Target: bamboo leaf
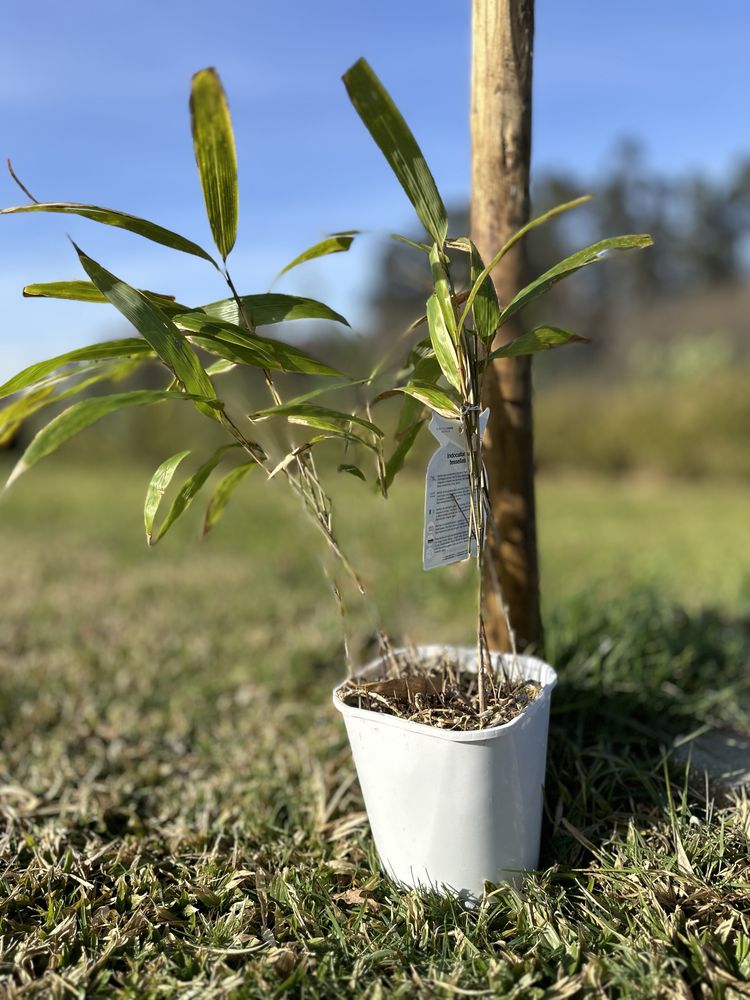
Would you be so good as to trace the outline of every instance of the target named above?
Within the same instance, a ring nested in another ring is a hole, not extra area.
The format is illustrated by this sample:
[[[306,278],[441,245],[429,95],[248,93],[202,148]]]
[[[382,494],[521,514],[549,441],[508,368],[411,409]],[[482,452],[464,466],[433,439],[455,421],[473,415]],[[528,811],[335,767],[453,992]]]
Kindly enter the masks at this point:
[[[0,215],[30,212],[45,212],[77,215],[110,226],[121,228],[157,243],[204,259],[218,267],[212,256],[199,246],[183,237],[154,223],[126,213],[91,205],[61,202],[37,203],[0,209]]]
[[[215,525],[221,517],[234,491],[249,472],[258,467],[256,462],[250,461],[234,467],[219,480],[206,510],[203,526],[203,537],[207,534]]]
[[[234,443],[219,447],[198,470],[185,481],[176,495],[155,535],[148,540],[150,545],[156,544],[167,532],[170,528],[188,508],[194,498],[228,450],[239,447],[239,445]]]
[[[493,270],[496,265],[527,233],[551,220],[556,217],[591,201],[594,196],[590,194],[586,194],[556,206],[529,221],[514,234],[508,240],[495,256],[489,266],[489,271]]]
[[[343,463],[338,466],[338,472],[345,472],[363,481],[366,481],[366,477],[362,471],[358,466],[351,464]]]
[[[48,406],[56,404],[81,392],[102,380],[118,381],[130,374],[138,364],[138,361],[127,360],[123,362],[105,364],[97,363],[90,366],[83,366],[74,371],[54,375],[40,383],[12,403],[0,410],[0,445],[6,444],[28,417]],[[55,393],[55,387],[60,381],[94,370],[93,375],[60,392]]]
[[[23,288],[23,297],[39,297],[60,299],[94,303],[105,303],[109,301],[92,282],[80,280],[30,284]],[[185,312],[188,307],[176,302],[174,296],[163,295],[145,290],[141,290],[142,294],[165,312]]]
[[[70,365],[77,365],[65,374],[61,373],[60,377],[70,377],[81,372],[80,362],[99,362],[116,359],[153,357],[155,352],[145,340],[134,338],[127,338],[92,345],[71,351],[47,360],[33,364],[14,376],[0,387],[0,398],[6,397],[38,383],[51,374]]]
[[[500,309],[496,292],[491,276],[488,274],[478,285],[478,290],[473,302],[473,311],[475,327],[478,335],[486,343],[491,343],[499,325],[500,317]],[[471,276],[472,286],[479,280],[480,276],[485,270],[484,263],[473,241],[470,245],[471,261]]]
[[[24,394],[21,398],[6,406],[0,412],[0,447],[4,447],[11,442],[16,432],[28,417],[50,403],[54,397],[54,385],[46,385],[32,390],[28,393]]]
[[[260,410],[251,415],[250,419],[255,421],[275,416],[286,416],[291,423],[299,423],[310,426],[321,426],[309,421],[316,420],[331,423],[336,427],[345,429],[352,424],[365,428],[380,437],[384,434],[377,425],[359,416],[308,402],[301,403],[288,403]]]
[[[588,265],[602,260],[605,255],[613,251],[645,248],[653,244],[652,238],[646,234],[635,234],[609,238],[597,242],[564,259],[522,289],[517,294],[502,311],[500,317],[500,325],[538,296],[544,293],[553,285],[562,279]]]
[[[275,280],[277,280],[283,275],[304,262],[324,256],[348,251],[353,243],[357,231],[351,231],[346,233],[333,234],[308,248],[296,257],[279,272]]]
[[[238,217],[237,163],[233,131],[226,96],[217,73],[212,67],[200,71],[193,76],[190,103],[194,149],[208,217],[214,240],[222,257],[225,261],[236,241]]]
[[[241,311],[234,299],[226,299],[201,306],[195,311],[238,325],[243,322],[243,312],[254,327],[277,324],[282,322],[301,319],[322,319],[349,325],[345,318],[323,303],[309,298],[270,292],[261,294],[240,296]]]
[[[217,337],[206,337],[195,335],[190,337],[191,342],[205,351],[229,363],[263,369],[275,367],[270,364],[270,359],[265,355],[254,349],[226,341]]]
[[[430,344],[429,339],[416,344],[410,355],[410,359],[414,359],[413,367],[408,382],[436,385],[441,375],[441,370]],[[403,399],[395,434],[397,440],[407,433],[419,419],[423,411],[424,404],[412,396],[407,394]],[[422,353],[429,350],[428,354]]]
[[[167,390],[138,390],[129,392],[85,399],[73,404],[58,415],[36,434],[21,458],[12,471],[5,488],[11,485],[22,473],[53,452],[65,442],[106,415],[122,408],[149,404],[171,399],[186,400],[196,400],[194,395]],[[204,404],[216,407],[222,406],[218,401],[203,399]]]
[[[390,234],[390,238],[395,241],[428,254],[429,254],[431,248],[430,244],[412,240],[402,235],[393,233],[394,234]]]
[[[387,91],[365,59],[359,59],[344,75],[343,80],[353,105],[396,176],[425,228],[435,242],[442,246],[447,233],[447,217],[443,202],[425,159],[410,129]]]
[[[224,359],[220,359],[208,367],[206,371],[209,376],[213,376],[223,374],[235,369],[237,366],[235,362]]]
[[[260,368],[336,377],[341,377],[343,373],[319,361],[300,349],[274,338],[266,338],[230,322],[214,319],[202,313],[191,312],[175,317],[175,324],[190,335],[190,339],[203,349],[238,363]]]
[[[169,317],[137,290],[112,274],[76,247],[82,265],[95,285],[141,334],[148,341],[164,363],[188,392],[200,397],[215,399],[215,392],[212,384],[193,349]],[[197,405],[202,412],[215,417],[215,411],[200,401]]]
[[[551,326],[540,326],[524,333],[499,349],[494,350],[487,356],[485,364],[497,359],[524,356],[555,348],[571,342],[590,342],[586,338],[564,329]]]
[[[441,369],[449,383],[457,389],[460,389],[460,378],[458,364],[458,358],[454,341],[445,321],[445,315],[437,296],[434,292],[429,298],[427,304],[427,316],[430,339],[437,359]]]
[[[406,394],[402,400],[397,424],[395,432],[395,438],[399,439],[418,421],[424,410],[424,404],[410,395]]]
[[[398,436],[398,442],[385,467],[385,486],[386,490],[390,488],[396,476],[403,466],[406,458],[411,450],[422,428],[427,421],[423,419],[416,420]]]
[[[405,385],[388,390],[382,393],[376,398],[375,403],[397,393],[405,393],[442,415],[449,418],[455,418],[460,416],[460,407],[458,397],[438,388],[431,384],[415,381],[411,381]]]
[[[189,455],[191,451],[187,450],[178,453],[165,460],[155,471],[148,485],[144,506],[144,521],[147,543],[151,546],[155,517],[164,494],[170,483],[179,464]]]
[[[469,298],[469,291],[465,290],[451,295],[451,301],[455,309]],[[427,314],[425,312],[410,324],[404,334],[407,335],[418,329],[418,327],[427,322]],[[462,330],[462,326],[464,317],[462,315],[461,320],[458,326],[458,331]]]
[[[451,295],[447,271],[439,247],[435,243],[430,250],[429,258],[435,295],[440,306],[445,326],[449,333],[454,344],[457,344],[457,328],[456,317]]]
[[[507,253],[529,232],[550,220],[591,200],[592,195],[585,195],[556,206],[531,220],[514,234],[508,240],[495,255],[490,262],[475,278],[472,273],[472,287],[467,296],[467,302],[459,322],[459,331],[463,328],[465,320],[473,306],[475,298],[487,278]]]
[[[416,359],[409,381],[416,381],[424,383],[436,384],[440,378],[441,372],[440,365],[428,340],[429,353],[420,354]]]

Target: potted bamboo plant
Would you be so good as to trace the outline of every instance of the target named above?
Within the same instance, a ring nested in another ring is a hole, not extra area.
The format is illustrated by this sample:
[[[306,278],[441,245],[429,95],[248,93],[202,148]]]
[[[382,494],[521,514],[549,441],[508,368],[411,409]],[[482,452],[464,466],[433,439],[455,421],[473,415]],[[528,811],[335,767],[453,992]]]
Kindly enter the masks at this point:
[[[512,877],[537,864],[550,696],[557,677],[551,666],[531,656],[490,654],[484,636],[481,580],[488,500],[480,447],[483,428],[482,373],[489,360],[550,349],[582,338],[554,326],[539,326],[508,344],[493,345],[505,321],[559,280],[615,250],[648,246],[649,236],[622,236],[603,240],[561,261],[505,304],[498,303],[490,275],[524,233],[587,200],[579,198],[531,221],[485,265],[468,237],[449,238],[444,204],[414,137],[372,69],[361,59],[343,77],[350,97],[412,203],[429,239],[411,244],[431,270],[433,290],[411,333],[407,358],[394,379],[383,364],[367,379],[356,380],[274,335],[279,324],[300,318],[347,322],[319,300],[270,292],[248,294],[238,291],[227,264],[238,230],[238,184],[233,132],[225,95],[215,70],[197,72],[191,86],[191,120],[196,160],[217,256],[187,238],[146,219],[89,204],[40,201],[14,176],[29,201],[0,213],[66,213],[124,230],[205,261],[226,285],[225,298],[197,306],[131,286],[72,244],[87,279],[27,285],[24,295],[113,304],[138,335],[87,346],[29,366],[0,387],[0,440],[8,439],[26,419],[53,405],[66,404],[34,436],[10,475],[9,483],[72,437],[110,413],[134,406],[191,405],[223,432],[226,439],[183,480],[162,517],[159,511],[188,449],[166,457],[150,478],[143,507],[147,543],[159,542],[222,465],[204,514],[204,533],[215,526],[232,494],[249,475],[286,480],[337,562],[364,595],[366,589],[336,537],[331,500],[315,458],[325,449],[346,448],[337,469],[362,475],[355,452],[372,458],[380,491],[385,496],[421,429],[428,423],[440,445],[428,472],[424,549],[425,567],[472,557],[477,565],[477,639],[472,649],[419,648],[394,651],[384,636],[382,656],[335,688],[334,705],[344,716],[378,851],[387,871],[402,884],[443,888],[474,898],[486,881]],[[222,386],[227,372],[244,367],[259,371],[269,404],[244,416]],[[371,417],[376,402],[397,395],[403,398],[394,447],[388,455],[383,431]],[[334,233],[297,256],[283,272],[317,257],[348,251],[357,232]],[[161,366],[163,386],[99,393],[100,386],[138,377],[145,363]],[[355,385],[366,387],[361,405],[342,409],[319,401],[326,394]],[[450,255],[466,254],[472,279],[467,289],[454,289]],[[282,384],[285,372],[316,380],[310,391],[287,399]],[[278,436],[265,434],[266,421],[280,421],[291,431],[280,448]],[[331,573],[332,593],[341,601],[336,575]]]
[[[385,467],[386,486],[391,483],[430,413],[430,428],[440,444],[427,469],[423,558],[425,569],[472,557],[476,564],[477,598],[476,644],[473,648],[447,649],[431,646],[385,653],[334,690],[334,704],[344,717],[375,842],[385,868],[403,885],[447,888],[467,898],[477,898],[486,881],[513,880],[538,863],[550,698],[557,679],[553,667],[539,659],[516,652],[509,622],[512,650],[506,655],[489,652],[485,636],[482,591],[485,532],[494,528],[481,454],[485,417],[482,393],[482,372],[491,360],[535,353],[582,339],[569,331],[545,324],[503,344],[504,323],[560,280],[614,251],[649,246],[648,235],[627,235],[601,240],[558,263],[524,288],[508,303],[499,304],[491,276],[511,248],[530,230],[587,201],[587,196],[562,205],[531,221],[505,244],[486,265],[468,236],[449,238],[445,206],[418,144],[385,88],[365,60],[359,59],[343,77],[351,101],[402,186],[426,232],[426,242],[408,241],[430,269],[433,288],[414,330],[428,330],[412,348],[399,382],[379,392],[375,401],[397,393],[404,395],[394,449]],[[469,288],[455,289],[450,253],[467,255],[470,275]]]

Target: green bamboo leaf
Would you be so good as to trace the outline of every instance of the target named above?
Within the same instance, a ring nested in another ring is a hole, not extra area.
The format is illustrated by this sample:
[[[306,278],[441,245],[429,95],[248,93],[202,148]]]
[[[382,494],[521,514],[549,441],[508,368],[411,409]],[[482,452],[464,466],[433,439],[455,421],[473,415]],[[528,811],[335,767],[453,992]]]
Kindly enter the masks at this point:
[[[137,390],[135,391],[85,399],[73,404],[58,415],[36,434],[21,458],[12,471],[6,483],[6,489],[25,471],[53,452],[65,442],[106,415],[122,408],[149,404],[171,399],[184,400],[195,400],[197,396],[168,390]],[[221,407],[219,401],[204,399],[206,405]]]
[[[551,286],[571,274],[590,264],[598,262],[611,252],[633,249],[641,249],[652,245],[653,239],[647,234],[633,234],[609,238],[597,242],[564,259],[519,291],[507,306],[501,311],[500,326],[531,301],[547,291]]]
[[[196,244],[179,235],[156,224],[132,215],[101,207],[83,204],[57,202],[55,203],[37,203],[0,209],[0,215],[30,212],[45,212],[77,215],[100,223],[127,230],[159,244],[205,259],[218,268],[212,256]]]
[[[436,243],[432,245],[429,255],[434,292],[443,315],[444,324],[449,333],[454,344],[458,344],[456,317],[452,300],[447,270],[440,250]]]
[[[273,353],[266,345],[266,339],[250,332],[247,328],[227,321],[214,318],[200,312],[188,312],[175,316],[173,320],[178,329],[187,334],[192,342],[197,343],[205,349],[203,342],[215,340],[245,349],[249,354],[247,363],[255,366],[271,368],[275,367]],[[256,361],[249,361],[250,356]]]
[[[215,398],[215,392],[212,384],[193,349],[168,316],[141,293],[105,269],[76,246],[76,250],[83,266],[94,284],[129,321],[150,344],[175,377],[188,392],[200,397],[211,399]],[[196,404],[205,414],[216,417],[216,411],[201,402]]]
[[[390,96],[366,60],[360,58],[344,75],[343,80],[351,101],[374,140],[381,150],[430,236],[441,247],[447,234],[447,217],[443,202],[425,159],[410,129]]]
[[[427,304],[427,317],[431,343],[442,371],[449,383],[457,389],[460,389],[461,382],[460,378],[458,358],[454,341],[445,321],[445,314],[436,294],[432,293],[429,298]]]
[[[147,544],[151,545],[155,517],[164,494],[170,483],[179,464],[191,453],[188,449],[174,455],[163,462],[155,471],[148,485],[144,506],[144,522],[146,534]]]
[[[486,279],[506,254],[529,232],[550,220],[591,200],[592,195],[585,195],[556,206],[531,220],[515,233],[509,239],[494,256],[490,262],[475,278],[472,274],[472,287],[466,297],[466,305],[460,318],[458,326],[460,332],[463,328],[466,318],[473,306],[474,300],[479,291],[484,285]],[[463,241],[453,241],[457,244]]]
[[[428,339],[414,346],[410,356],[415,360],[408,382],[423,384],[436,385],[441,375],[441,370]],[[423,412],[424,404],[413,396],[406,394],[402,402],[395,434],[396,440],[401,440],[413,427],[419,420]],[[408,445],[404,457],[412,446]],[[386,488],[390,484],[386,481]]]
[[[32,390],[25,394],[21,398],[6,406],[0,412],[0,447],[4,447],[9,444],[26,419],[49,403],[54,396],[54,385],[46,385]]]
[[[557,205],[531,220],[513,234],[490,262],[489,271],[493,270],[497,263],[529,232],[558,216],[587,203],[593,199],[593,194],[585,194],[567,202]]]
[[[281,270],[274,280],[276,281],[283,275],[304,262],[324,256],[337,253],[347,252],[350,248],[358,231],[350,231],[349,232],[333,234],[308,248],[296,257]]]
[[[199,312],[189,312],[174,318],[175,324],[190,335],[191,341],[206,350],[239,363],[261,368],[327,376],[340,377],[344,373],[319,361],[301,349],[274,338],[266,338],[246,328],[224,320],[218,320]]]
[[[409,381],[415,381],[433,384],[437,384],[441,374],[441,368],[432,348],[431,344],[428,340],[417,345],[414,350],[416,354],[414,366]]]
[[[138,366],[139,361],[128,360],[123,362],[105,364],[99,363],[89,366],[85,366],[73,372],[59,373],[43,381],[12,403],[0,410],[0,445],[6,444],[29,416],[50,405],[56,404],[79,393],[103,380],[119,381],[131,373]],[[84,374],[92,369],[95,373],[57,394],[54,389],[58,383],[76,375]]]
[[[215,337],[204,337],[195,335],[190,337],[190,341],[196,346],[228,363],[264,369],[276,368],[277,366],[272,365],[268,356],[252,348],[246,347]]]
[[[478,285],[478,290],[473,302],[473,311],[475,327],[478,335],[484,342],[489,344],[494,337],[500,321],[500,308],[494,284],[489,273]],[[471,261],[471,275],[472,287],[485,270],[484,263],[473,241],[470,245]]]
[[[450,297],[455,310],[468,299],[470,294],[468,290],[455,293]],[[411,323],[405,332],[404,336],[408,335],[417,329],[423,324],[427,322],[427,315],[426,312]],[[457,338],[462,328],[464,317],[462,314],[461,320],[458,325]]]
[[[247,474],[258,466],[256,462],[250,461],[239,465],[232,469],[218,481],[213,495],[207,507],[203,525],[203,537],[211,530],[222,516],[232,494]]]
[[[399,234],[392,233],[394,234],[390,234],[390,238],[395,241],[428,254],[429,254],[431,248],[431,244],[424,243],[412,240]]]
[[[194,498],[228,450],[239,447],[239,444],[229,444],[219,447],[199,468],[196,472],[185,481],[173,501],[155,535],[148,539],[150,545],[156,544],[166,533],[191,504]]]
[[[586,338],[564,329],[547,325],[538,327],[524,333],[504,346],[488,354],[485,364],[497,359],[529,355],[558,347],[571,342],[590,342]]]
[[[206,371],[209,376],[213,376],[223,374],[235,369],[237,367],[236,362],[230,361],[226,359],[221,359],[214,363],[207,368]]]
[[[23,288],[23,297],[39,297],[60,299],[94,303],[105,303],[109,301],[92,282],[80,280],[73,280],[45,283],[37,283],[28,285]],[[174,296],[170,296],[145,290],[140,290],[143,295],[165,312],[184,312],[189,308],[176,302]]]
[[[241,325],[246,315],[253,327],[278,324],[282,322],[301,319],[322,319],[349,325],[345,318],[323,303],[309,298],[270,292],[261,294],[240,296],[241,310],[234,299],[226,299],[204,305],[193,311],[200,312],[214,318]]]
[[[460,401],[458,397],[429,383],[423,383],[416,381],[411,381],[405,385],[382,392],[376,399],[375,403],[398,393],[405,393],[442,415],[449,418],[456,418],[460,416]]]
[[[384,436],[382,430],[373,423],[359,416],[308,402],[301,403],[287,403],[260,410],[251,415],[250,419],[255,421],[277,416],[285,416],[292,423],[299,423],[309,426],[322,426],[310,422],[314,420],[327,422],[338,428],[346,428],[352,424],[365,428],[380,437]]]
[[[402,400],[397,424],[395,432],[395,438],[400,439],[418,420],[421,416],[424,410],[424,404],[412,396],[406,394]]]
[[[208,217],[214,240],[222,257],[225,261],[236,241],[238,218],[237,162],[233,131],[226,96],[216,70],[210,67],[193,75],[190,103],[193,143]]]
[[[100,362],[114,359],[154,357],[155,352],[145,340],[134,338],[127,338],[92,345],[71,351],[47,360],[33,364],[14,376],[0,387],[0,398],[6,397],[38,383],[51,374],[72,365],[77,366],[65,371],[60,377],[66,378],[77,374],[82,370],[78,363],[87,362]]]
[[[409,453],[413,447],[422,428],[427,421],[423,419],[417,419],[397,436],[397,445],[386,463],[385,470],[385,485],[386,491],[390,488],[397,474],[402,468]]]
[[[362,471],[358,466],[351,464],[344,463],[339,465],[337,471],[340,472],[345,472],[363,481],[366,481],[366,477]]]

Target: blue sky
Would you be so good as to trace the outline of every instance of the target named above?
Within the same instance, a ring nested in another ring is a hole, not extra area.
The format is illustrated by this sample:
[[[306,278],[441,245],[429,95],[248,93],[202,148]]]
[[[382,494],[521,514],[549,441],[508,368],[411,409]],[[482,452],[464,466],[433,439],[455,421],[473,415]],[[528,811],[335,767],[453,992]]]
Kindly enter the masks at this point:
[[[1,148],[38,199],[92,202],[141,214],[209,246],[210,240],[192,153],[187,106],[191,73],[209,64],[218,67],[230,99],[240,163],[240,237],[229,264],[241,292],[263,291],[286,260],[330,230],[360,228],[381,234],[414,226],[409,206],[347,100],[339,75],[360,55],[366,55],[393,94],[417,136],[448,203],[469,198],[468,86],[470,53],[469,0],[384,0],[368,4],[339,0],[198,3],[191,0],[36,1],[32,9],[14,5],[4,11],[0,53]],[[562,166],[590,178],[605,167],[615,141],[626,135],[642,140],[652,166],[674,174],[700,169],[721,176],[750,146],[746,107],[750,70],[745,44],[750,34],[750,7],[742,0],[723,0],[719,16],[702,0],[630,0],[628,4],[587,0],[537,0],[534,99],[533,170]],[[109,307],[22,300],[23,284],[82,276],[65,234],[69,232],[91,256],[131,283],[174,294],[193,305],[224,295],[210,266],[126,234],[72,218],[19,216],[0,218],[0,376],[41,357],[122,331],[116,314]],[[366,329],[368,280],[381,244],[374,234],[360,241],[351,253],[306,266],[286,277],[278,290],[316,295],[347,314],[355,325]],[[0,179],[0,204],[11,205],[23,199],[5,173]]]

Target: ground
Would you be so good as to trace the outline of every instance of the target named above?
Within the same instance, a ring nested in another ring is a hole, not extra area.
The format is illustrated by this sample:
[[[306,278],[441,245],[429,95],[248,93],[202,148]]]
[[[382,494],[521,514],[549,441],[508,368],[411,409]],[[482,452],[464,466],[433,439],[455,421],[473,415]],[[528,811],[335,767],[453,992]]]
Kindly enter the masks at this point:
[[[548,655],[562,676],[554,697],[541,869],[519,893],[500,886],[471,914],[445,898],[398,891],[379,873],[341,722],[329,703],[329,691],[344,671],[338,614],[317,566],[318,547],[281,491],[255,483],[206,542],[196,543],[197,517],[147,552],[138,510],[149,474],[145,468],[66,469],[56,458],[28,474],[0,504],[0,810],[0,987],[10,997],[517,996],[750,996],[750,809],[746,801],[712,801],[699,778],[676,761],[676,745],[711,724],[731,724],[748,733],[748,621],[741,618],[750,590],[746,487],[645,479],[547,478],[539,483]],[[343,536],[381,605],[380,619],[346,596],[353,649],[363,649],[377,624],[415,640],[462,642],[471,637],[471,579],[461,566],[424,575],[419,568],[420,483],[405,478],[386,507],[343,476]]]

